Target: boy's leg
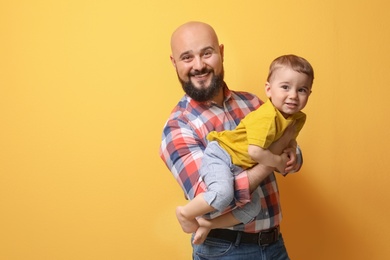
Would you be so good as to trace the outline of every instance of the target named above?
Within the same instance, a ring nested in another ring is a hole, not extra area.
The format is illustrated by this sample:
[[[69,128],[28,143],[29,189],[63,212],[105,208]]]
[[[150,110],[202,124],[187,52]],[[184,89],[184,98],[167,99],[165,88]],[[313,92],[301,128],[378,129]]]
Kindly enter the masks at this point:
[[[177,207],[176,211],[176,215],[179,222],[184,232],[189,233],[193,233],[198,229],[199,225],[196,219],[196,217],[200,216],[215,210],[215,209],[206,202],[203,197],[203,193],[201,193],[188,203],[184,206]]]
[[[210,231],[210,229],[205,227],[199,226],[199,227],[196,231],[193,237],[193,244],[199,244],[203,243],[207,236]]]
[[[182,207],[178,207],[176,210],[176,215],[184,232],[189,233],[195,232],[199,225],[198,224],[195,218],[214,211],[216,210],[221,211],[227,207],[233,199],[234,194],[233,177],[231,170],[231,157],[219,146],[217,142],[210,142],[206,148],[202,160],[202,164],[199,173],[207,187],[207,191],[198,195],[186,205]]]
[[[207,191],[204,194],[204,199],[216,210],[221,212],[225,210],[234,199],[234,179],[232,171],[232,167],[231,158],[229,154],[222,148],[221,148],[217,142],[214,141],[209,143],[204,153],[202,164],[200,170],[200,174],[207,187]]]

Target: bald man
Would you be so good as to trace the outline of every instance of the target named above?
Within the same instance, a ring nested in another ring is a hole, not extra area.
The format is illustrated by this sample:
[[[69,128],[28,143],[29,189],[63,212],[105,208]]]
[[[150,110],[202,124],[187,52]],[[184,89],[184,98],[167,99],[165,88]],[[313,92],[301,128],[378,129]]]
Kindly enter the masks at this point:
[[[224,45],[220,44],[216,33],[210,25],[200,22],[189,22],[177,28],[171,36],[171,61],[176,70],[177,75],[185,94],[173,110],[164,127],[160,149],[160,155],[185,193],[186,197],[191,200],[196,196],[203,193],[207,188],[199,174],[203,154],[207,144],[206,135],[212,131],[232,130],[250,112],[258,108],[263,102],[254,95],[249,93],[230,90],[224,80]],[[203,243],[199,244],[193,244],[193,259],[251,259],[289,259],[279,227],[282,218],[278,188],[273,168],[258,164],[251,169],[237,173],[234,177],[235,198],[227,209],[210,213],[182,228],[186,232],[191,233],[197,230],[199,226],[206,225],[212,229]],[[261,209],[259,215],[251,222],[244,224],[240,222],[241,217],[237,209],[248,203],[257,203]],[[280,154],[288,144],[293,137],[294,129],[288,129],[281,138],[269,148],[275,154]],[[302,159],[299,147],[287,167],[286,172],[296,171],[300,168]],[[226,226],[226,223],[239,223],[233,226]]]

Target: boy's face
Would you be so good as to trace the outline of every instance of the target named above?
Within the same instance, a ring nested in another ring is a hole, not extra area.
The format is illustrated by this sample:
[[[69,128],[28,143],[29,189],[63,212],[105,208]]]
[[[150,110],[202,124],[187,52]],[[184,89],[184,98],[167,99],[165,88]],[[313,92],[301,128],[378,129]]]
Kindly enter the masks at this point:
[[[291,115],[300,111],[305,107],[309,97],[311,93],[311,80],[306,74],[297,72],[290,68],[284,67],[275,71],[270,81],[266,83],[266,94],[268,98],[270,98],[273,104],[286,118]]]

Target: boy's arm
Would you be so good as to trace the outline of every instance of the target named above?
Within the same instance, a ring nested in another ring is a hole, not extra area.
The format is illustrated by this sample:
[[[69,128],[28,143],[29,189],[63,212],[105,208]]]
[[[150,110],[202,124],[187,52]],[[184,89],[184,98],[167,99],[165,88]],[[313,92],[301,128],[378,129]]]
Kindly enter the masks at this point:
[[[261,147],[254,145],[249,145],[248,147],[248,151],[249,155],[252,159],[253,160],[260,164],[270,167],[272,167],[276,168],[279,172],[284,173],[287,163],[289,159],[287,154],[283,152],[281,155],[273,154],[270,150],[261,148]]]
[[[302,165],[303,159],[302,153],[298,146],[295,148],[287,148],[294,137],[296,129],[295,125],[291,125],[285,130],[281,138],[280,138],[269,146],[268,150],[275,154],[280,154],[284,152],[291,153],[290,159],[287,163],[287,167],[284,171],[286,174],[291,172],[295,172],[299,171]],[[247,174],[249,182],[250,190],[252,193],[258,186],[269,174],[264,174],[264,172],[269,171],[269,172],[274,170],[274,168],[265,166],[261,164],[258,164],[253,167],[241,173],[243,174]],[[236,181],[235,185],[237,185],[237,177]]]

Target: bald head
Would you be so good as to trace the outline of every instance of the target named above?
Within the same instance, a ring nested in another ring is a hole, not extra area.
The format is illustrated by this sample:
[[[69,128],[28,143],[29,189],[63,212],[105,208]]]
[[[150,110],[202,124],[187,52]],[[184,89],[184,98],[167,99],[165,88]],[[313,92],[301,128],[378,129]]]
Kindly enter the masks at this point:
[[[197,48],[203,48],[207,46],[210,46],[217,50],[219,46],[218,38],[213,28],[209,25],[205,23],[201,22],[192,21],[182,25],[176,29],[173,33],[171,37],[171,45],[172,57],[176,59],[185,51],[194,50]]]

